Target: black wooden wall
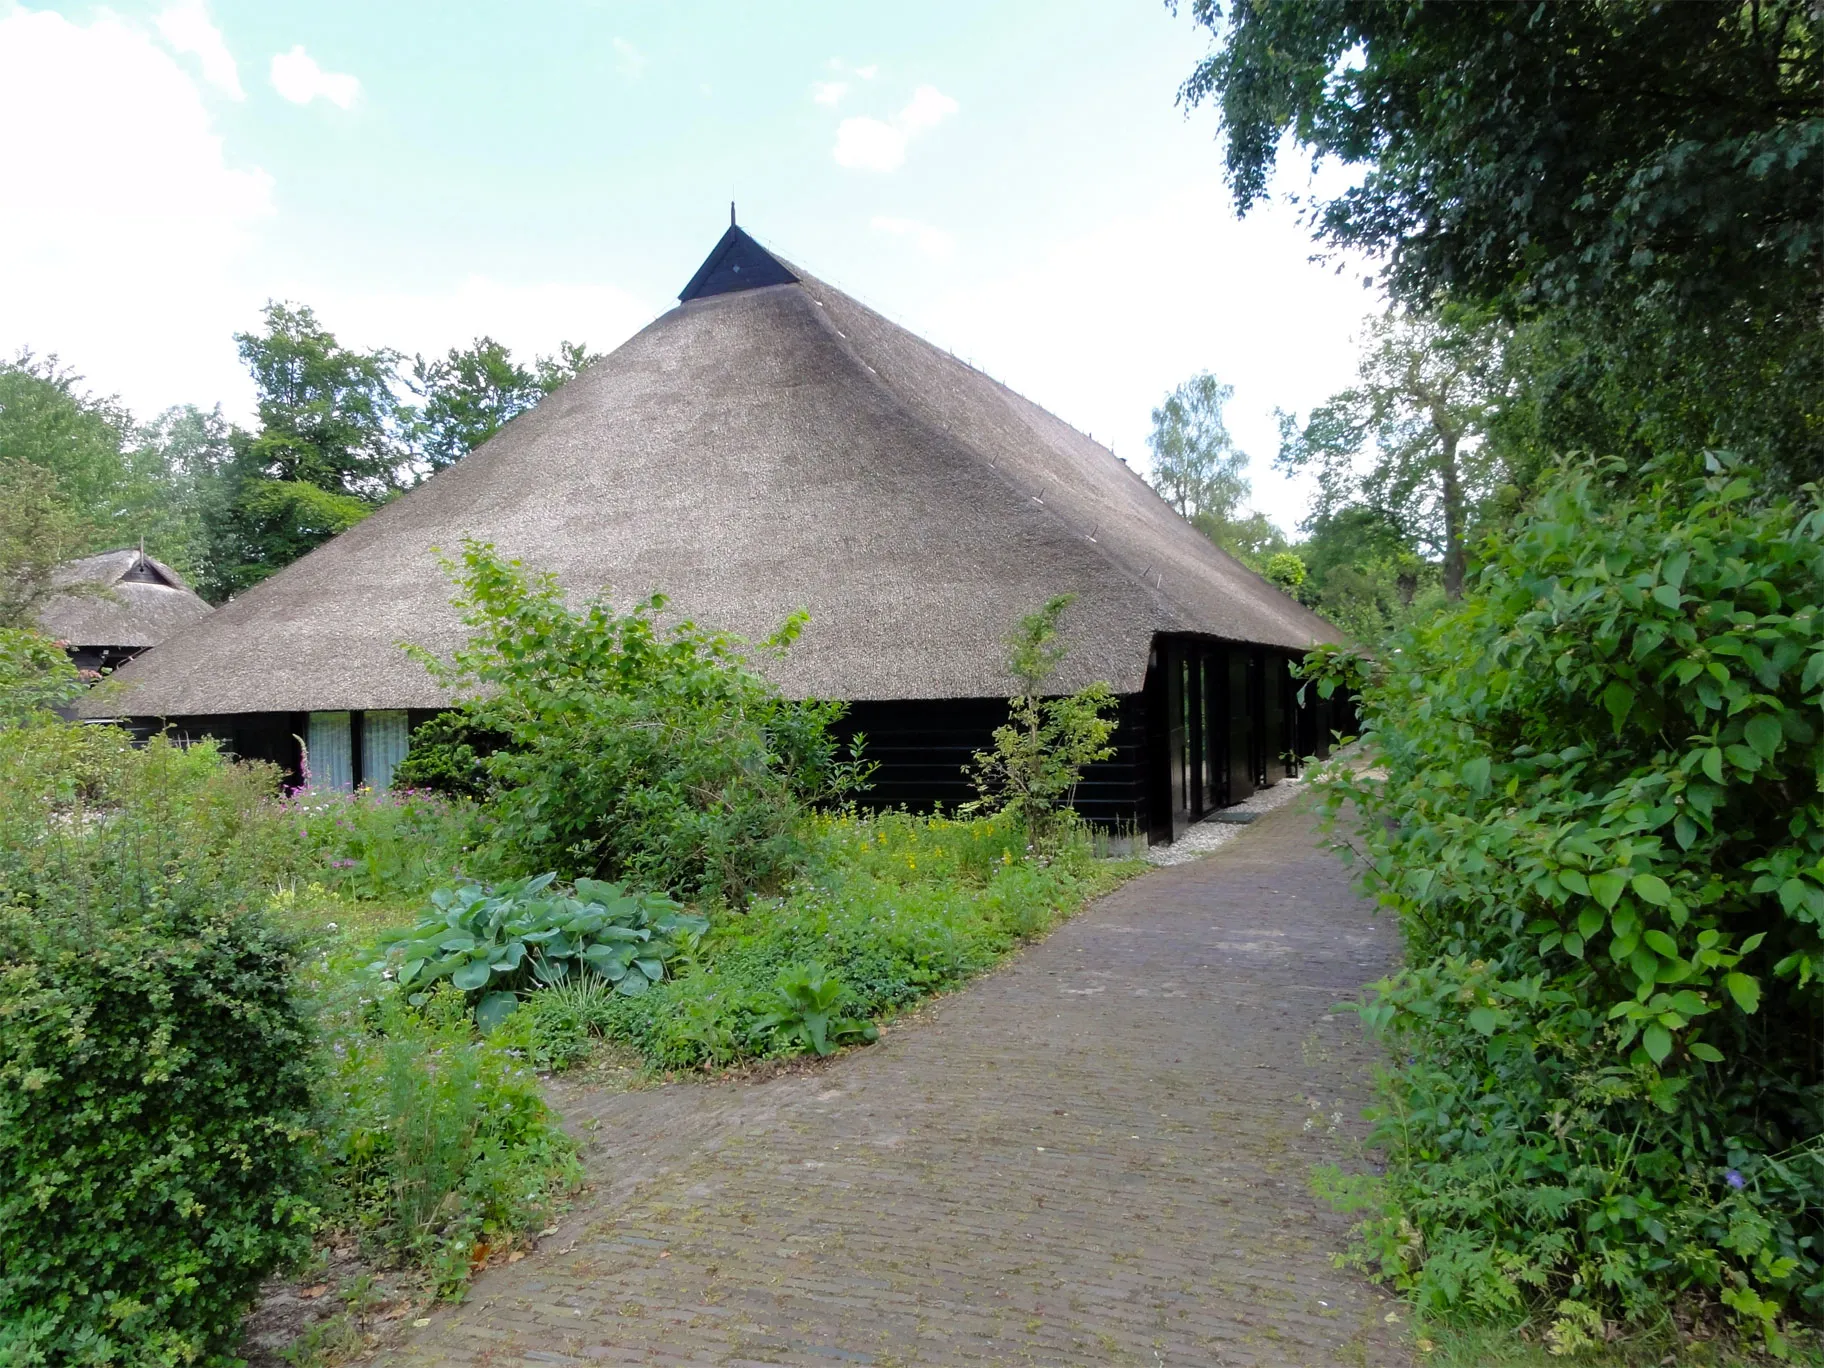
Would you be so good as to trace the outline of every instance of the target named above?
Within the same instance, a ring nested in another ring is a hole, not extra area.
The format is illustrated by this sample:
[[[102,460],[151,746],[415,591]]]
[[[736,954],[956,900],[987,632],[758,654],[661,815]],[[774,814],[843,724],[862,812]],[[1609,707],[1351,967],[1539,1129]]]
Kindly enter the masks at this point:
[[[845,742],[858,731],[866,736],[864,756],[879,766],[872,789],[861,798],[865,805],[928,811],[940,806],[950,811],[977,796],[967,777],[973,753],[990,748],[994,730],[1008,721],[1009,709],[1005,699],[856,701],[836,730]],[[1076,807],[1088,819],[1102,825],[1144,827],[1146,796],[1144,777],[1145,701],[1140,694],[1119,697],[1113,758],[1090,766],[1078,790]]]

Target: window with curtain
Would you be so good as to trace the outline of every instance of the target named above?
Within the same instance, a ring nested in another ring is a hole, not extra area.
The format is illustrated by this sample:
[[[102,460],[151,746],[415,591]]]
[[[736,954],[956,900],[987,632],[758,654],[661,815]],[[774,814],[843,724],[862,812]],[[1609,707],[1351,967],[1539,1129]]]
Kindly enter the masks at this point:
[[[309,715],[308,734],[308,754],[309,788],[319,792],[351,792],[353,784],[353,763],[350,713],[344,712],[314,712]]]
[[[394,768],[404,759],[409,747],[409,730],[405,711],[369,711],[364,714],[362,733],[362,772],[364,785],[377,791],[391,788]]]

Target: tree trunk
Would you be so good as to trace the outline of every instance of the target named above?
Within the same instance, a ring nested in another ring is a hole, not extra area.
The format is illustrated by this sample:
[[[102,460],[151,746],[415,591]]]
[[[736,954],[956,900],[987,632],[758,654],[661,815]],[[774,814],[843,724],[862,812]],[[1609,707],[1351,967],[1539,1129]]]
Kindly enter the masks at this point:
[[[1447,430],[1442,434],[1443,442],[1440,470],[1445,528],[1445,541],[1442,573],[1443,587],[1448,599],[1454,602],[1461,598],[1466,574],[1466,557],[1463,542],[1463,502],[1455,454],[1457,447],[1457,433]]]

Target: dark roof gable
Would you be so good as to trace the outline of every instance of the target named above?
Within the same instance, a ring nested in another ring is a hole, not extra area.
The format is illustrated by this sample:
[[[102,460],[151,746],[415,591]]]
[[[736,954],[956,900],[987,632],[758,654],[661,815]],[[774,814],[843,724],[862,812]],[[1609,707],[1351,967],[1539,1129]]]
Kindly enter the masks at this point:
[[[774,285],[796,283],[799,278],[736,225],[731,225],[678,297],[680,302]]]

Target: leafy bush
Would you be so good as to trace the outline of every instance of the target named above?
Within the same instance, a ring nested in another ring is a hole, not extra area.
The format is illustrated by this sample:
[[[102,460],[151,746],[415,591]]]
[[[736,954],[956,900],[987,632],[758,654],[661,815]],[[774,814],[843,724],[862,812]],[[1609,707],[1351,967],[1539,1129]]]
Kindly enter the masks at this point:
[[[848,996],[840,980],[819,964],[794,965],[781,972],[774,989],[774,1009],[754,1024],[754,1031],[771,1034],[778,1042],[824,1057],[835,1053],[841,1044],[850,1041],[870,1043],[878,1039],[878,1030],[874,1023],[838,1015]]]
[[[963,810],[978,813],[1007,812],[1026,825],[1033,838],[1047,847],[1056,839],[1061,812],[1068,814],[1084,768],[1115,753],[1108,742],[1117,724],[1103,714],[1115,704],[1114,694],[1107,684],[1098,682],[1068,697],[1045,697],[1043,690],[1068,651],[1061,641],[1060,620],[1076,596],[1061,594],[1022,619],[1008,639],[1007,668],[1022,687],[1009,701],[1011,720],[993,733],[993,749],[974,754],[972,777],[980,796]]]
[[[395,785],[454,798],[485,799],[490,788],[484,760],[507,743],[504,735],[478,730],[462,712],[439,713],[413,730],[408,755],[395,769],[393,779]]]
[[[687,914],[670,898],[650,893],[629,893],[618,885],[580,878],[569,893],[552,888],[556,875],[548,873],[491,889],[474,883],[432,893],[435,910],[389,947],[381,966],[421,1006],[429,988],[446,978],[459,992],[474,994],[476,1019],[484,1031],[494,1028],[517,1007],[519,995],[537,986],[555,985],[587,972],[609,983],[621,994],[637,997],[664,977],[666,960],[708,930],[707,920]]]
[[[553,578],[499,559],[490,547],[470,540],[451,569],[472,639],[446,663],[414,647],[415,657],[466,700],[459,711],[469,728],[506,738],[501,748],[480,759],[494,820],[484,852],[504,874],[551,868],[562,874],[617,878],[687,896],[738,896],[791,873],[804,857],[797,824],[808,804],[844,794],[866,776],[854,761],[843,761],[827,728],[842,715],[844,704],[788,701],[748,663],[738,642],[686,622],[660,628],[665,599],[657,594],[622,613],[598,599],[573,612]],[[765,647],[786,650],[804,623],[796,614]]]
[[[1824,1094],[1816,1029],[1824,984],[1824,716],[1824,515],[1816,504],[1756,503],[1751,475],[1716,457],[1709,476],[1625,498],[1603,492],[1601,467],[1563,470],[1489,561],[1460,607],[1402,643],[1363,695],[1376,772],[1328,774],[1329,802],[1356,806],[1370,884],[1402,920],[1409,966],[1378,986],[1364,1013],[1405,1060],[1386,1077],[1375,1135],[1391,1158],[1365,1247],[1378,1268],[1435,1313],[1545,1313],[1559,1348],[1574,1348],[1605,1320],[1645,1322],[1675,1299],[1717,1299],[1777,1344],[1779,1318],[1824,1314]]]
[[[84,682],[62,648],[36,630],[0,626],[0,727],[18,725],[74,700],[84,691]]]
[[[141,751],[113,728],[76,729],[52,723],[0,732],[0,1359],[10,1363],[224,1362],[258,1281],[308,1244],[313,1186],[307,1138],[313,1058],[308,1027],[293,998],[295,945],[261,915],[272,875],[284,863],[288,834],[266,801],[275,773],[228,763],[209,746],[183,752],[158,739]]]
[[[485,829],[485,816],[468,802],[397,786],[383,793],[364,789],[352,794],[301,791],[285,798],[283,809],[294,820],[300,844],[299,863],[308,865],[313,878],[340,893],[360,899],[381,900],[416,897],[462,873]]]
[[[458,1296],[472,1271],[492,1253],[543,1227],[583,1175],[573,1147],[538,1094],[536,1080],[507,1048],[474,1038],[466,998],[447,983],[437,986],[417,1009],[388,994],[377,1002],[348,996],[346,976],[339,1001],[329,1017],[335,1067],[321,1123],[332,1183],[325,1201],[329,1222],[358,1234],[370,1255],[429,1266],[443,1296]]]

